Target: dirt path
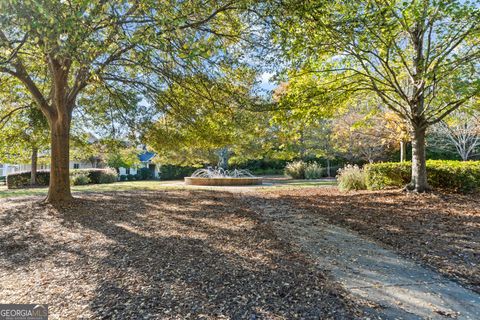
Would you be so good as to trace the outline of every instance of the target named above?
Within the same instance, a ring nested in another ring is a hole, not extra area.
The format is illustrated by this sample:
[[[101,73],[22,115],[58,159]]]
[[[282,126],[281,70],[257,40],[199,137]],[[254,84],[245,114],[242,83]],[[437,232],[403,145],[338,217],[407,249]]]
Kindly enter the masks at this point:
[[[378,244],[347,229],[331,225],[317,215],[308,214],[304,209],[294,208],[280,198],[270,199],[263,197],[252,197],[244,193],[236,195],[245,200],[252,209],[271,225],[280,237],[290,242],[315,259],[320,269],[329,271],[335,280],[339,282],[351,293],[363,302],[366,312],[375,318],[391,319],[480,319],[480,295],[467,289],[437,273],[382,247]]]

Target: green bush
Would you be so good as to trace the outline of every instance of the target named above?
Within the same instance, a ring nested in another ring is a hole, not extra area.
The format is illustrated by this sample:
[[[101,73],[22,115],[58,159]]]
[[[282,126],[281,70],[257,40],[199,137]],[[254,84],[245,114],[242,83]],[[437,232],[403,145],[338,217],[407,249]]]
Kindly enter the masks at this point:
[[[90,183],[90,180],[87,174],[76,174],[71,177],[71,184],[76,186],[77,185],[86,185]]]
[[[94,168],[96,169],[78,169],[70,170],[70,178],[73,185],[88,184],[95,184],[117,182],[117,174],[115,170],[110,168],[102,169]],[[30,187],[30,171],[27,172],[22,172],[9,174],[7,177],[7,186],[9,189]],[[37,182],[36,186],[48,186],[50,178],[50,171],[37,171]],[[88,178],[88,183],[83,183],[87,180]]]
[[[85,174],[87,175],[89,179],[91,184],[97,184],[101,183],[100,179],[103,173],[108,172],[106,171],[111,172],[112,169],[106,168],[108,169],[95,168],[91,168],[93,169],[75,169],[70,171],[70,175],[72,176],[80,174]],[[116,176],[116,172],[113,170],[115,173]]]
[[[28,172],[24,172],[12,173],[7,175],[7,189],[13,189],[29,187],[30,185],[31,171],[26,171]],[[49,186],[50,175],[50,171],[37,171],[36,178],[36,186]]]
[[[434,188],[445,189],[458,192],[467,192],[480,190],[480,161],[452,161],[432,160],[427,162],[427,182]]]
[[[443,160],[427,160],[427,180],[430,186],[434,188],[442,189],[459,192],[466,192],[480,190],[480,161],[465,161]],[[367,176],[367,185],[369,189],[381,189],[389,187],[402,187],[410,182],[411,174],[411,162],[404,162],[402,163],[379,163],[367,165],[365,169]]]
[[[140,168],[137,172],[137,180],[149,180],[154,178],[153,175],[152,171],[148,168],[142,167],[144,168]]]
[[[128,181],[135,181],[136,179],[136,175],[130,174],[129,174],[126,176]]]
[[[361,168],[356,165],[348,165],[343,168],[337,171],[337,176],[338,186],[340,190],[350,191],[351,190],[363,190],[367,189],[366,178],[366,172]]]
[[[401,187],[406,185],[410,181],[411,175],[411,162],[386,162],[384,163],[379,163],[369,164],[365,165],[364,169],[366,174],[366,181],[368,189],[373,190],[377,190],[386,188],[391,187]]]
[[[169,164],[165,165],[161,165],[160,168],[160,178],[163,180],[168,180],[181,179],[185,177],[189,176],[198,168],[186,166],[168,165]]]
[[[314,162],[307,164],[307,166],[305,167],[304,174],[306,179],[317,179],[322,178],[325,172],[324,168],[319,164],[315,162]]]
[[[104,169],[100,175],[99,182],[100,184],[104,184],[113,183],[118,181],[117,178],[118,177],[117,173],[114,169],[106,168],[108,169]]]
[[[285,175],[286,175],[294,179],[305,179],[305,170],[307,166],[307,163],[303,161],[299,160],[300,161],[296,161],[288,163],[285,167],[284,171]]]
[[[127,181],[127,175],[120,175],[119,178],[120,181]]]
[[[256,169],[249,171],[253,174],[258,176],[263,175],[281,175],[284,173],[284,169],[270,168],[262,169],[261,167],[260,169]]]
[[[279,174],[283,174],[287,161],[278,159],[270,159],[266,158],[262,159],[255,159],[245,160],[234,156],[230,159],[229,163],[238,169],[247,169],[254,174],[258,175]]]

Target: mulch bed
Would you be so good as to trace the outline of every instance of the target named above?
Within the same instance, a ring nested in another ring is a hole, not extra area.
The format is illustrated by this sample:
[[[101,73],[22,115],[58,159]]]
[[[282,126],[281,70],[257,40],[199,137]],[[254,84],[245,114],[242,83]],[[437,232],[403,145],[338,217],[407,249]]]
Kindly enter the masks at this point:
[[[325,218],[331,223],[353,229],[394,249],[404,256],[416,259],[463,284],[480,293],[480,194],[465,195],[441,193],[419,194],[406,193],[400,190],[343,192],[334,187],[309,189],[280,191],[265,196],[275,197]]]
[[[272,230],[230,193],[179,190],[171,191],[82,194],[73,206],[61,209],[39,203],[39,198],[3,200],[0,204],[0,302],[5,303],[48,303],[51,319],[150,319],[327,319],[331,318],[346,319],[355,317],[356,308],[339,288],[317,270],[312,262],[276,238]]]

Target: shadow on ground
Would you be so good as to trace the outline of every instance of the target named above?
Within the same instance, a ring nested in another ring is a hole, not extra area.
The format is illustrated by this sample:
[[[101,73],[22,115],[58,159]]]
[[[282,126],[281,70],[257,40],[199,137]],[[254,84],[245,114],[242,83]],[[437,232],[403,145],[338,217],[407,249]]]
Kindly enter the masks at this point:
[[[17,199],[3,201],[0,216],[0,278],[2,285],[0,301],[49,303],[52,316],[62,318],[114,318],[123,319],[150,318],[181,318],[284,319],[302,317],[307,319],[330,318],[344,319],[353,317],[356,307],[344,297],[343,293],[317,270],[312,262],[290,250],[287,244],[277,239],[272,230],[230,193],[198,190],[177,190],[173,191],[83,194],[73,206],[59,210],[32,200]]]

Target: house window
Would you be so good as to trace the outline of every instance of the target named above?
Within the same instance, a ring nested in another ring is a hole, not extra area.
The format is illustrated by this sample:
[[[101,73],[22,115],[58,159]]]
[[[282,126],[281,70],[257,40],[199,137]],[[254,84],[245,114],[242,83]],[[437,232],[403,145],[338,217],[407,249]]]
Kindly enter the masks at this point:
[[[130,173],[130,168],[126,168],[125,172],[126,170],[126,175],[129,175]]]
[[[79,169],[80,168],[80,164],[78,163],[74,163],[73,168],[75,169]]]

